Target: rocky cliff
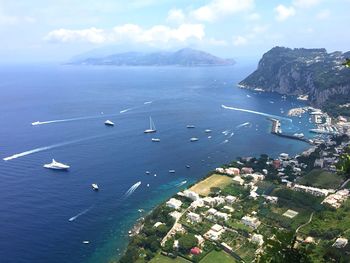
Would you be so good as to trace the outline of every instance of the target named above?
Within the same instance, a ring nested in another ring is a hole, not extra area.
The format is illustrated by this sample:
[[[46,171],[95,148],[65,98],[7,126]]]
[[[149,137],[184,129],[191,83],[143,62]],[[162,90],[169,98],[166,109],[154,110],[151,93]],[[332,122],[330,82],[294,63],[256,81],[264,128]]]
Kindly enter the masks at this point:
[[[350,102],[350,69],[341,64],[350,56],[350,52],[343,53],[339,52],[327,53],[326,49],[307,49],[301,48],[297,49],[293,49],[281,47],[275,47],[264,54],[258,65],[258,69],[241,82],[240,85],[250,89],[254,89],[258,88],[267,91],[276,92],[287,95],[308,95],[311,104],[320,107],[331,101],[333,103],[339,99],[340,103]]]

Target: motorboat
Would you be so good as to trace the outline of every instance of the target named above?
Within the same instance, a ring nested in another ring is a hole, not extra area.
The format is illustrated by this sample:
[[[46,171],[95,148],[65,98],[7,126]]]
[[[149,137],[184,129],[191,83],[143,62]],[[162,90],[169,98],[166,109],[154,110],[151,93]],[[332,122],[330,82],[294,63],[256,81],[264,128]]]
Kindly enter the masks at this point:
[[[160,139],[158,138],[152,138],[152,142],[160,142]]]
[[[175,170],[169,170],[169,173],[175,173]]]
[[[43,167],[45,168],[59,170],[66,170],[70,168],[70,166],[65,164],[61,163],[58,162],[53,159],[52,158],[52,162],[48,164],[44,164]]]
[[[207,129],[206,128],[205,133],[211,133],[213,131],[209,129]]]
[[[96,191],[100,190],[99,189],[98,185],[94,183],[91,185],[93,190]]]
[[[193,136],[190,140],[190,142],[195,142],[199,140],[198,138],[194,137]]]
[[[145,130],[144,133],[155,133],[157,131],[154,123],[151,117],[149,118],[150,124],[150,128]]]
[[[186,127],[190,129],[191,128],[195,128],[195,126],[193,125],[187,125]]]
[[[107,126],[114,126],[114,123],[111,121],[110,120],[106,120],[104,124]]]
[[[32,122],[32,124],[33,126],[41,124],[41,122],[39,121],[35,121],[37,122]]]

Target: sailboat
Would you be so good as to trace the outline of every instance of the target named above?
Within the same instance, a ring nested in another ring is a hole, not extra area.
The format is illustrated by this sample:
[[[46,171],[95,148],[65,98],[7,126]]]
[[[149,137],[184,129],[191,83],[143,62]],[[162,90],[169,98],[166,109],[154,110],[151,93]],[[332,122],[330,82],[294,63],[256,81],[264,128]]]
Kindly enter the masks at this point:
[[[150,128],[145,130],[144,133],[154,133],[156,132],[156,128],[154,123],[151,117],[149,118],[150,120]]]

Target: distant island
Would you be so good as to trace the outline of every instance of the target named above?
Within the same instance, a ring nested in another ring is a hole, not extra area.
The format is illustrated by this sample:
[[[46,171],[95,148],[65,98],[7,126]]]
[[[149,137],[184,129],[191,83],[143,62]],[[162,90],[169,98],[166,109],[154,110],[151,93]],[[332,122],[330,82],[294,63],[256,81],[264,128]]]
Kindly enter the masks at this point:
[[[189,48],[185,48],[174,52],[170,52],[166,51],[146,53],[144,52],[129,52],[113,54],[101,57],[92,57],[73,59],[68,64],[81,65],[100,65],[123,66],[184,66],[188,67],[197,66],[226,66],[235,64],[234,59],[224,59],[202,51]]]
[[[275,47],[264,54],[259,63],[256,71],[239,83],[240,87],[262,91],[276,92],[285,95],[298,95],[300,99],[309,100],[312,106],[321,107],[331,113],[350,116],[350,107],[347,106],[350,101],[350,69],[344,65],[345,60],[350,57],[350,51],[345,53],[339,52],[327,53],[326,49],[309,49],[301,48],[293,49],[282,47]]]

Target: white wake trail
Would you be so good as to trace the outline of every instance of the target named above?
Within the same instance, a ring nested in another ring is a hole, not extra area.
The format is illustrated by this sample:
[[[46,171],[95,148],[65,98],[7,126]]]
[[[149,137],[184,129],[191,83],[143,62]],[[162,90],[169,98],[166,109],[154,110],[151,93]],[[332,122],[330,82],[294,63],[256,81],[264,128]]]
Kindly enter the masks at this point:
[[[122,110],[118,113],[122,113],[120,114],[125,113],[135,108],[128,108],[123,110]]]
[[[249,113],[250,113],[267,117],[273,118],[286,120],[292,122],[292,120],[291,119],[279,116],[265,113],[261,112],[255,111],[244,109],[232,107],[227,106],[223,105],[221,105],[222,108],[231,110],[244,112]]]
[[[4,161],[7,161],[15,159],[29,155],[40,152],[56,148],[61,147],[68,145],[85,141],[102,137],[110,135],[109,133],[108,135],[104,134],[106,135],[91,136],[86,138],[75,140],[65,142],[51,145],[34,149],[11,155],[11,156],[3,158]]]
[[[144,105],[150,104],[154,102],[152,101],[148,101],[144,102]]]
[[[90,206],[87,210],[86,208],[85,210],[70,218],[69,221],[71,222],[75,220],[82,215],[83,215],[90,211],[93,207],[92,205],[91,208]]]
[[[179,187],[180,187],[185,184],[187,183],[186,179],[185,181],[183,181],[179,183],[176,185],[174,186]]]
[[[235,127],[238,128],[236,129],[243,127],[251,125],[250,124],[250,122],[246,122],[241,124]]]
[[[132,194],[133,194],[136,189],[141,185],[141,181],[140,181],[136,183],[129,188],[124,195],[124,199],[128,197]]]

